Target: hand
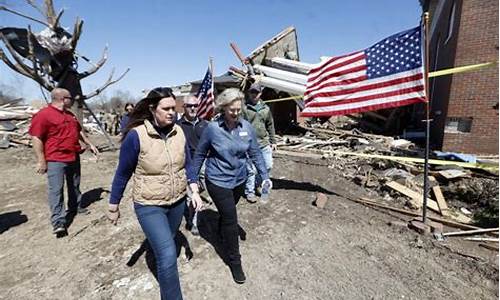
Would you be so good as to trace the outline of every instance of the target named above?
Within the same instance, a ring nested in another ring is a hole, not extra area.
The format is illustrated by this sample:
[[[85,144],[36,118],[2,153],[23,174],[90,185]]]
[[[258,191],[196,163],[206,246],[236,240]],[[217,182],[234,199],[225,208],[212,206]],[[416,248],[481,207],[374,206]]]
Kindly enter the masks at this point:
[[[278,150],[277,149],[277,144],[271,144],[271,149],[274,151]]]
[[[95,155],[97,156],[100,153],[96,146],[92,145],[94,144],[89,143],[88,146],[90,147],[90,151]]]
[[[114,204],[109,204],[107,213],[106,214],[108,218],[113,225],[117,225],[118,220],[120,217],[120,211],[118,205]]]
[[[47,169],[47,164],[45,160],[41,161],[38,161],[36,167],[36,171],[38,174],[42,174],[46,173]]]
[[[196,211],[201,211],[201,210],[203,206],[203,202],[198,192],[193,192],[191,195],[191,204],[195,210]]]

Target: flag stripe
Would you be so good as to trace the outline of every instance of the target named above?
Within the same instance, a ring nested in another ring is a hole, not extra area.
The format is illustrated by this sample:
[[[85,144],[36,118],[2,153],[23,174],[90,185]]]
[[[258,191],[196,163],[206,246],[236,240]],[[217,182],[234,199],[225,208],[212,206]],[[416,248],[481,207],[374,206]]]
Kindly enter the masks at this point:
[[[395,90],[387,92],[374,94],[352,98],[344,99],[339,101],[328,99],[330,98],[325,98],[326,101],[320,102],[316,101],[307,107],[321,107],[330,106],[333,104],[338,105],[351,103],[362,102],[367,100],[371,100],[379,98],[383,98],[410,93],[416,92],[420,92],[424,90],[424,85],[418,85],[413,87],[403,88],[404,89],[399,88]]]
[[[309,72],[308,81],[308,85],[314,83],[317,79],[321,79],[320,76],[325,74],[329,72],[330,71],[339,69],[342,70],[342,67],[351,65],[352,64],[361,61],[365,58],[365,56],[363,52],[359,52],[352,55],[346,57],[335,64],[329,64],[324,66],[320,71],[316,72]]]
[[[338,71],[337,72],[329,73],[326,75],[320,80],[311,85],[307,85],[308,90],[316,87],[322,83],[326,80],[334,78],[341,76],[351,75],[352,73],[362,71],[366,71],[366,65],[362,65],[356,66],[351,68]]]
[[[356,53],[351,53],[344,55],[340,56],[332,57],[325,62],[322,62],[319,66],[314,68],[309,71],[310,74],[315,73],[320,70],[326,65],[328,65],[338,60],[340,60],[346,57],[351,56],[354,54],[360,53],[358,52],[354,52]]]
[[[307,90],[304,95],[307,96],[311,94],[316,91],[321,90],[321,89],[330,87],[343,85],[346,84],[350,84],[366,80],[367,78],[365,70],[360,71],[352,73],[353,74],[347,74],[343,76],[341,76],[337,78],[333,78],[326,80],[320,85],[312,89]]]
[[[392,79],[383,77],[379,79],[367,80],[346,85],[339,87],[330,88],[326,88],[309,96],[306,101],[309,102],[313,99],[328,97],[333,97],[345,95],[366,91],[390,87],[391,86],[403,87],[405,86],[400,84],[408,83],[416,81],[420,82],[420,84],[423,84],[423,73],[408,72],[409,76]]]
[[[313,111],[308,110],[304,110],[301,114],[302,117],[316,117],[337,116],[351,114],[359,113],[376,110],[383,109],[393,108],[406,105],[417,103],[422,103],[422,97],[416,97],[414,98],[404,99],[400,101],[390,102],[383,103],[361,107],[353,108],[342,110],[325,110],[319,111],[311,110]]]
[[[422,98],[422,92],[413,92],[407,94],[401,95],[397,95],[389,97],[373,99],[361,102],[353,103],[342,104],[333,106],[323,107],[311,107],[308,111],[331,111],[346,110],[364,107],[369,106],[385,104],[389,104],[393,102],[397,102],[402,101],[407,99]]]

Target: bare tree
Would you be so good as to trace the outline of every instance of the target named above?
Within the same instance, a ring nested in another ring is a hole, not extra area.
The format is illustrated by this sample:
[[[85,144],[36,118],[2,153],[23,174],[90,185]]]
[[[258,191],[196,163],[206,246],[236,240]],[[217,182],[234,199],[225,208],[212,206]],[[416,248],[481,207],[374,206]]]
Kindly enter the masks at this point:
[[[114,69],[103,85],[93,91],[83,94],[80,81],[98,71],[107,61],[107,47],[105,47],[101,59],[96,63],[91,62],[88,58],[80,54],[76,50],[83,26],[83,22],[80,18],[76,19],[72,33],[66,32],[60,24],[64,9],[56,13],[54,7],[53,0],[43,0],[43,5],[39,4],[37,0],[25,0],[27,4],[37,11],[44,18],[41,20],[24,14],[9,8],[5,5],[0,5],[0,10],[25,18],[45,26],[44,30],[38,34],[33,33],[29,25],[27,29],[7,27],[0,27],[0,39],[5,47],[0,47],[0,59],[12,70],[36,81],[40,86],[49,91],[57,87],[66,88],[77,100],[77,114],[81,120],[83,107],[88,108],[85,101],[101,93],[108,87],[123,78],[129,69],[116,78],[113,77]],[[78,71],[78,57],[90,63],[92,67],[84,71]]]

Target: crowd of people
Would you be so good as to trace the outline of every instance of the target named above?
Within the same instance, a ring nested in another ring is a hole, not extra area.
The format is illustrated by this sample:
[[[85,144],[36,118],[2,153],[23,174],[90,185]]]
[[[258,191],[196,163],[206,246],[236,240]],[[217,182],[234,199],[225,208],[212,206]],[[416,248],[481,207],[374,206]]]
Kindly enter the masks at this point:
[[[134,108],[134,104],[130,102],[127,102],[124,107],[124,112],[121,114],[115,110],[113,110],[110,112],[104,112],[100,111],[96,113],[96,117],[99,122],[102,126],[102,130],[106,131],[109,135],[118,135],[123,134],[124,130],[129,119],[129,115]],[[88,119],[84,119],[84,122],[88,121],[90,122],[94,122],[93,118]]]
[[[182,295],[177,267],[177,252],[174,238],[185,215],[187,227],[194,235],[198,234],[198,212],[204,208],[200,192],[206,190],[217,209],[219,216],[219,233],[225,254],[225,261],[236,283],[243,284],[246,279],[239,247],[240,232],[241,228],[238,222],[237,205],[242,196],[250,203],[255,203],[261,186],[271,187],[272,152],[276,146],[273,119],[269,108],[261,99],[262,87],[254,82],[245,94],[235,88],[226,89],[216,98],[215,107],[217,113],[210,121],[198,117],[198,99],[193,95],[185,98],[183,105],[184,114],[179,118],[176,109],[176,98],[170,88],[155,88],[135,105],[128,102],[120,122],[121,144],[117,168],[112,183],[111,192],[106,214],[112,224],[117,225],[120,217],[120,204],[127,184],[132,177],[132,199],[135,213],[141,228],[156,258],[158,280],[162,299],[182,299]],[[48,176],[48,200],[54,234],[59,238],[67,235],[67,214],[88,213],[87,209],[81,206],[79,155],[88,147],[95,155],[99,151],[88,139],[77,119],[69,110],[74,100],[66,89],[57,88],[52,90],[52,103],[35,115],[30,128],[37,161],[37,172]],[[64,210],[63,188],[65,178],[68,189],[68,209]]]

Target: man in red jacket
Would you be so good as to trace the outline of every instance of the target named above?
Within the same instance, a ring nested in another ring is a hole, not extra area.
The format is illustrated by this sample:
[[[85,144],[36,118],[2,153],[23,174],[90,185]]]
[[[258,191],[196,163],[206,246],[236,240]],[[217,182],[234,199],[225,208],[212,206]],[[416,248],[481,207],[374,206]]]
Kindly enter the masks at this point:
[[[67,235],[66,222],[66,214],[63,195],[64,179],[66,177],[68,196],[68,213],[74,215],[78,213],[88,213],[88,211],[80,206],[81,195],[80,188],[80,163],[79,154],[83,152],[80,142],[81,140],[94,154],[98,154],[98,150],[88,139],[84,133],[80,124],[74,114],[69,111],[75,100],[67,89],[55,88],[51,93],[52,103],[33,116],[29,132],[32,137],[32,142],[37,161],[37,173],[41,174],[48,173],[48,200],[51,213],[51,221],[54,233],[58,238]]]

